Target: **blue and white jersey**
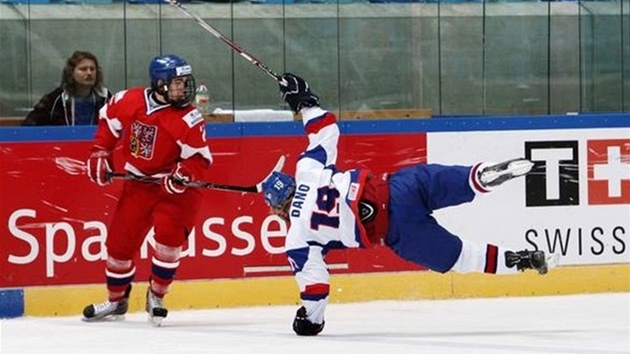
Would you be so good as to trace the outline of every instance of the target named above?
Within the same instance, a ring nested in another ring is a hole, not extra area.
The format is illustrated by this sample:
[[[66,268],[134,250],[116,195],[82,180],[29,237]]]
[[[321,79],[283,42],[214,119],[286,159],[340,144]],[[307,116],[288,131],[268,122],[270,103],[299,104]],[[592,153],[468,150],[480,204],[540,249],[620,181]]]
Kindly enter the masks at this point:
[[[291,224],[285,245],[287,249],[301,248],[307,245],[319,245],[325,249],[346,247],[351,248],[364,247],[369,244],[365,230],[358,217],[358,203],[369,171],[356,169],[345,171],[338,170],[335,165],[338,153],[337,146],[340,134],[335,115],[318,107],[312,107],[301,110],[305,130],[308,136],[309,144],[298,160],[296,168],[296,192],[289,212]]]

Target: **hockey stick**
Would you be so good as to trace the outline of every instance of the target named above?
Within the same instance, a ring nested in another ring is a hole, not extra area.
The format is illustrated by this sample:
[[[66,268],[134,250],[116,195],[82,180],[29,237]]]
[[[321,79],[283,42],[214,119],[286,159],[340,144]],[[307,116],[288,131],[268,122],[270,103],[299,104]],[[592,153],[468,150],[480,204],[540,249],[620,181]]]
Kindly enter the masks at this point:
[[[240,186],[198,181],[186,182],[182,184],[188,187],[213,189],[231,191],[257,193],[262,192],[262,183],[274,173],[281,171],[285,162],[285,156],[281,155],[276,164],[269,174],[259,182],[257,184],[249,186]],[[86,168],[85,163],[79,160],[63,157],[59,157],[55,159],[57,167],[72,175],[76,175],[84,173]],[[161,183],[162,178],[138,176],[126,173],[113,172],[107,173],[107,177],[110,178],[132,180],[149,183]]]
[[[195,181],[187,182],[178,182],[187,187],[202,188],[232,191],[256,193],[260,193],[262,190],[262,183],[270,177],[273,172],[281,171],[284,165],[285,157],[283,154],[279,159],[274,167],[268,175],[255,185],[247,186],[242,186],[221,184],[210,182]],[[149,183],[161,183],[162,178],[138,176],[133,174],[112,172],[106,175],[111,178],[132,180]]]
[[[183,185],[187,187],[215,189],[219,190],[243,192],[249,192],[254,193],[259,192],[258,185],[248,186],[242,186],[218,184],[217,183],[196,181],[189,182],[181,181],[177,181],[176,183]],[[155,183],[157,184],[162,183],[162,178],[137,176],[132,174],[115,172],[107,173],[108,178],[131,180],[148,183]]]
[[[210,25],[194,13],[192,13],[177,0],[163,0],[167,3],[177,8],[187,16],[195,21],[203,28],[219,39],[248,61],[262,70],[267,74],[272,77],[278,82],[282,81],[282,77],[270,69],[263,63],[261,61],[227,38],[220,32],[212,26]]]

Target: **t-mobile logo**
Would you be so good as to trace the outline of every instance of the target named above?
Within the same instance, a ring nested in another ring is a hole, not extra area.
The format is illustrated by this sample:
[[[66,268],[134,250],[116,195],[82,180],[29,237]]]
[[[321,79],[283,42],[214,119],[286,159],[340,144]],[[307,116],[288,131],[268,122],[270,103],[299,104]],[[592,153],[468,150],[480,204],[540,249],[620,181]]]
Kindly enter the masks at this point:
[[[531,173],[526,177],[527,184],[526,206],[578,205],[580,200],[580,164],[578,150],[578,141],[547,141],[543,142],[525,142],[526,157],[534,162],[534,167]],[[586,167],[587,175],[588,204],[630,204],[630,140],[620,139],[590,140],[586,141],[587,155]]]

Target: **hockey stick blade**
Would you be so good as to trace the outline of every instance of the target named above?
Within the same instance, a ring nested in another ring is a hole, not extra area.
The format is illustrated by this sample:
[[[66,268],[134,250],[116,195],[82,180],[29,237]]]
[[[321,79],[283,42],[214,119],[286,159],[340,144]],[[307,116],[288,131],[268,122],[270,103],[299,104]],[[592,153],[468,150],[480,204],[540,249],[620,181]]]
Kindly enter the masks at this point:
[[[280,172],[284,166],[285,160],[285,156],[281,155],[276,164],[270,173],[261,181],[257,184],[256,185],[256,190],[258,193],[262,192],[262,185],[273,173],[274,172]]]

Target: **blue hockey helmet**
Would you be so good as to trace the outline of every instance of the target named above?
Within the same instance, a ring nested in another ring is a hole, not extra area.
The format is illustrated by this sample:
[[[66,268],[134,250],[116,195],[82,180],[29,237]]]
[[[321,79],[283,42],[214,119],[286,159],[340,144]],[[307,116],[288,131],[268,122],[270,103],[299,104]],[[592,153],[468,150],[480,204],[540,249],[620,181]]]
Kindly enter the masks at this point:
[[[295,179],[291,176],[280,172],[274,171],[269,178],[266,179],[262,184],[262,189],[265,201],[270,207],[277,209],[283,209],[287,201],[292,197],[296,189],[296,184]]]
[[[186,106],[194,100],[196,91],[196,86],[194,78],[192,74],[192,68],[184,59],[172,54],[154,57],[149,66],[149,73],[151,81],[151,88],[166,99],[170,104],[180,107]],[[168,90],[172,80],[179,77],[186,77],[183,99],[174,100],[169,98]]]

